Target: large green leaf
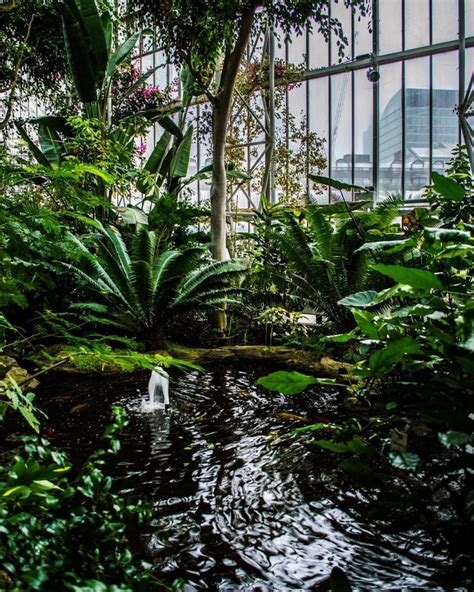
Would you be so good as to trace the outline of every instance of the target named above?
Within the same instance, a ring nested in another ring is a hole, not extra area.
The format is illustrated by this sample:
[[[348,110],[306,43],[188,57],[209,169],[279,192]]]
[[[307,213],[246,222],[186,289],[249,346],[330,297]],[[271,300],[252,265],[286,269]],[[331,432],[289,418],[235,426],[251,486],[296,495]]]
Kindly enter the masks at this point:
[[[41,123],[38,128],[38,136],[41,148],[48,161],[58,165],[60,164],[63,152],[63,144],[57,132],[51,127],[43,123]]]
[[[139,38],[140,34],[136,33],[126,40],[109,59],[107,64],[106,73],[108,77],[112,77],[115,72],[116,68],[126,59],[135,46]]]
[[[104,30],[103,24],[107,24],[105,19],[103,22],[98,12],[95,0],[79,0],[79,4],[81,15],[88,33],[90,48],[90,60],[94,70],[96,83],[98,87],[102,84],[108,60],[108,52],[107,41]]]
[[[109,56],[111,52],[113,35],[113,26],[112,19],[110,13],[106,12],[101,15],[101,22],[105,40],[107,53],[107,56]]]
[[[18,122],[15,122],[15,125],[20,135],[23,140],[27,145],[31,153],[38,163],[48,168],[51,168],[51,163],[43,152],[37,147],[28,134],[24,128],[23,125]]]
[[[412,337],[402,337],[388,343],[384,347],[372,353],[369,358],[368,363],[371,376],[381,376],[393,369],[402,359],[405,354],[414,354],[420,352],[420,346]]]
[[[154,73],[160,66],[156,66],[158,67],[152,68],[141,75],[133,84],[129,86],[123,94],[123,98],[125,98],[132,94],[132,93],[143,85],[149,77],[153,75]]]
[[[379,339],[379,334],[377,329],[373,322],[374,314],[368,311],[356,309],[352,311],[355,320],[358,326],[365,335],[371,339]]]
[[[130,206],[126,207],[117,208],[117,212],[119,212],[122,218],[124,224],[130,224],[135,225],[139,224],[148,225],[148,216],[144,211],[137,207]]]
[[[445,197],[451,199],[455,201],[459,201],[463,199],[465,195],[465,191],[464,188],[453,180],[438,173],[434,171],[432,173],[432,182],[436,191]]]
[[[367,291],[363,291],[352,294],[340,300],[339,300],[338,304],[349,307],[359,307],[361,308],[370,307],[378,303],[377,297],[378,293],[372,289]]]
[[[184,107],[188,107],[190,105],[194,92],[195,82],[196,80],[189,67],[185,63],[181,69],[180,73],[181,85],[182,103]]]
[[[338,190],[353,191],[351,190],[366,192],[370,192],[371,190],[360,186],[346,183],[327,177],[313,174],[309,172],[308,178],[318,184],[329,186]]]
[[[77,16],[77,13],[67,5],[63,3],[60,6],[65,43],[68,62],[75,87],[80,99],[85,103],[90,103],[97,100],[97,90],[95,80],[95,72],[90,60],[89,48],[89,44],[83,30],[84,24]]]
[[[359,247],[355,252],[371,251],[382,252],[389,254],[397,253],[412,247],[416,245],[416,240],[411,238],[407,239],[393,240],[382,241],[368,242]]]
[[[437,276],[433,273],[426,270],[408,267],[400,265],[395,265],[373,264],[371,267],[377,271],[393,279],[400,284],[405,284],[416,289],[427,290],[436,289],[440,290],[443,289],[443,285]]]
[[[172,118],[168,116],[163,116],[156,120],[160,126],[174,136],[180,140],[183,138],[183,134],[178,125],[174,122]]]
[[[317,440],[313,440],[311,443],[319,447],[330,451],[336,453],[345,453],[349,452],[349,448],[346,442],[336,442],[332,440],[322,439]]]
[[[454,242],[456,243],[468,241],[470,240],[471,236],[469,232],[457,229],[447,228],[431,228],[425,227],[424,232],[425,236],[428,240],[433,241],[439,240],[441,242]]]
[[[85,163],[80,163],[75,165],[74,169],[77,173],[82,174],[86,173],[92,175],[101,179],[106,183],[110,185],[114,183],[114,178],[111,174],[104,170],[94,165]]]
[[[232,178],[243,181],[247,180],[247,181],[252,179],[251,175],[248,174],[242,171],[240,171],[228,168],[227,171],[227,177]]]
[[[373,203],[372,200],[355,200],[357,201],[343,202],[335,202],[335,203],[319,205],[318,207],[326,214],[345,214],[348,210],[352,211],[357,210],[361,210],[365,206]]]
[[[176,177],[179,178],[186,176],[188,169],[193,133],[193,128],[191,125],[186,132],[182,140],[179,144],[171,161],[170,168],[170,177],[172,178]]]
[[[161,167],[165,156],[167,152],[170,140],[170,136],[169,132],[165,131],[156,145],[153,150],[143,168],[143,171],[151,175],[156,175]],[[147,191],[146,181],[146,177],[142,177],[137,183],[137,189],[144,193]],[[165,171],[161,171],[162,176],[165,176],[166,172]]]
[[[334,385],[335,381],[331,379],[318,378],[313,376],[309,376],[295,371],[277,371],[258,379],[257,384],[269,390],[287,395],[291,395],[300,393],[309,386],[315,384]]]

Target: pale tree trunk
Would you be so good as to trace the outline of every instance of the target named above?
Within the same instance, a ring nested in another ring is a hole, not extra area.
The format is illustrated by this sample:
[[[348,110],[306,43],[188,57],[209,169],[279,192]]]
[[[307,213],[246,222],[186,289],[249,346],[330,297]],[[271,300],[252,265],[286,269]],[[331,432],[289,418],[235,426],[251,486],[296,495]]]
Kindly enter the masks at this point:
[[[227,178],[225,164],[225,144],[227,128],[231,111],[234,87],[237,75],[243,55],[249,40],[253,21],[258,2],[254,2],[243,15],[240,28],[235,45],[232,50],[228,50],[225,56],[219,89],[213,105],[213,170],[211,186],[211,230],[212,250],[214,258],[221,261],[226,259],[227,255],[226,240],[227,236],[226,217],[227,196],[226,191]]]
[[[221,262],[228,257],[227,244],[227,227],[226,220],[227,198],[227,179],[225,163],[225,146],[227,129],[230,117],[235,83],[244,52],[249,40],[253,21],[258,2],[254,2],[242,17],[241,24],[236,43],[233,49],[226,52],[218,92],[213,103],[213,169],[211,187],[211,230],[212,250],[213,258]],[[226,328],[226,320],[225,309],[214,315],[213,321],[214,327],[223,333]]]
[[[210,201],[211,199],[211,229],[212,251],[214,259],[221,261],[225,260],[227,255],[226,243],[227,233],[226,217],[227,201],[227,195],[226,191],[227,181],[225,162],[225,143],[228,120],[228,115],[226,106],[219,102],[214,106],[213,117],[213,168]]]

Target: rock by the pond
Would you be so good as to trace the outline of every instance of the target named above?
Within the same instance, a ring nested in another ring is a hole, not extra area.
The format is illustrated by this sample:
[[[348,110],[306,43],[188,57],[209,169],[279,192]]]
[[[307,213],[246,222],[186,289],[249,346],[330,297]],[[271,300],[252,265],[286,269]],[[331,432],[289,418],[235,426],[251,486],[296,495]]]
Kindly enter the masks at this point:
[[[260,363],[265,365],[304,372],[327,378],[348,379],[352,365],[338,361],[326,356],[320,358],[309,352],[302,351],[292,347],[280,346],[239,345],[237,346],[225,346],[213,348],[192,348],[177,346],[173,346],[155,353],[191,362],[206,368],[223,363],[227,364]],[[54,370],[58,373],[81,374],[94,375],[123,374],[123,370],[118,367],[111,366],[99,372],[89,371],[79,371],[70,364],[66,363]]]
[[[193,349],[176,347],[169,349],[166,353],[175,357],[196,363],[205,367],[220,362],[254,362],[266,363],[300,371],[313,373],[323,377],[338,378],[349,373],[353,365],[335,360],[327,356],[318,359],[313,354],[290,347],[282,346],[252,346],[227,346],[210,349],[198,348]]]
[[[20,385],[20,384],[25,383],[25,389],[35,389],[39,384],[39,380],[33,379],[26,383],[30,377],[30,375],[27,370],[18,365],[17,361],[12,357],[4,355],[0,355],[0,386],[7,384],[9,381],[13,381]]]

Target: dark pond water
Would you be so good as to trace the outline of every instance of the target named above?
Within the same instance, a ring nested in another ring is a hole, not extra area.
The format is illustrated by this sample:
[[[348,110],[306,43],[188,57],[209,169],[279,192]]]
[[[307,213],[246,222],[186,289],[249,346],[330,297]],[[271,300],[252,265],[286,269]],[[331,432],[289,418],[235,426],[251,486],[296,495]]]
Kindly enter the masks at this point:
[[[203,375],[192,374],[175,378],[171,384],[171,409],[167,412],[143,413],[140,404],[146,393],[147,376],[107,381],[56,384],[48,390],[49,433],[56,446],[84,453],[96,446],[98,437],[109,419],[111,404],[119,403],[128,409],[130,422],[123,437],[122,449],[113,468],[120,491],[125,495],[145,496],[156,505],[160,518],[148,540],[154,563],[167,578],[181,577],[186,581],[185,590],[260,591],[318,590],[335,565],[345,570],[355,590],[464,590],[440,584],[436,573],[448,560],[442,545],[408,524],[391,525],[389,521],[367,519],[374,500],[347,481],[342,484],[335,478],[331,453],[313,449],[300,441],[282,442],[276,438],[299,425],[281,413],[294,413],[317,420],[334,416],[339,396],[336,391],[316,389],[300,397],[286,398],[255,388],[255,378],[265,372],[220,368]]]

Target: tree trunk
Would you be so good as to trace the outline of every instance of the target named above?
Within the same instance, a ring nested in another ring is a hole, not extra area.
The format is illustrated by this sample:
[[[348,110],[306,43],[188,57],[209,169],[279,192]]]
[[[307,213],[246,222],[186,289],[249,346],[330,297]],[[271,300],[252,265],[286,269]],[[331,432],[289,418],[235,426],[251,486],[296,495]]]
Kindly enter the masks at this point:
[[[211,188],[211,228],[212,250],[214,258],[221,261],[226,259],[227,255],[226,240],[226,211],[227,201],[226,188],[225,147],[226,133],[231,111],[235,82],[242,58],[249,40],[254,17],[258,2],[253,2],[242,16],[239,32],[233,48],[228,47],[225,55],[218,92],[213,103],[213,170]]]
[[[225,163],[225,151],[226,133],[231,111],[233,94],[237,75],[245,49],[249,40],[252,25],[257,4],[255,1],[243,15],[237,40],[233,49],[227,49],[222,70],[219,90],[213,102],[213,168],[210,199],[211,203],[211,230],[212,250],[213,258],[221,262],[228,257],[226,216],[227,202],[227,179]],[[223,334],[226,328],[226,318],[224,308],[213,316],[212,320],[214,327]]]
[[[226,220],[227,196],[226,191],[227,183],[227,179],[225,163],[225,143],[227,127],[230,110],[230,100],[228,105],[219,100],[214,107],[213,116],[213,167],[210,202],[211,200],[211,230],[212,250],[213,258],[221,262],[227,258],[226,240],[227,235]]]

